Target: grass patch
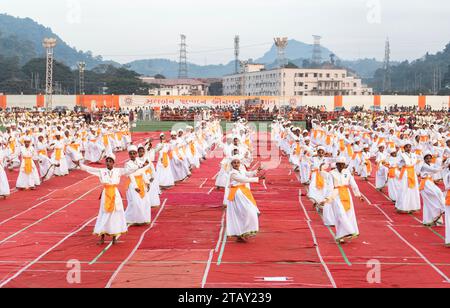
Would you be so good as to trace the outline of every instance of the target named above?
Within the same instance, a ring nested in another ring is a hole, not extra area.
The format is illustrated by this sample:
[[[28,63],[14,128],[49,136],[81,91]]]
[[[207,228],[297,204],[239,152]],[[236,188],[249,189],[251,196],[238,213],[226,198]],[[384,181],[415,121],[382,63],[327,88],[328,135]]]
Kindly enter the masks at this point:
[[[131,130],[134,132],[169,132],[167,131],[182,129],[189,125],[194,127],[194,122],[188,121],[189,122],[161,121],[138,121],[136,127]],[[270,124],[273,122],[267,121],[262,122],[249,122],[255,125],[257,130],[263,130],[270,131]],[[229,131],[231,128],[234,122],[228,122],[222,121],[221,124],[223,131]],[[306,126],[306,122],[293,122],[293,125],[304,129]]]

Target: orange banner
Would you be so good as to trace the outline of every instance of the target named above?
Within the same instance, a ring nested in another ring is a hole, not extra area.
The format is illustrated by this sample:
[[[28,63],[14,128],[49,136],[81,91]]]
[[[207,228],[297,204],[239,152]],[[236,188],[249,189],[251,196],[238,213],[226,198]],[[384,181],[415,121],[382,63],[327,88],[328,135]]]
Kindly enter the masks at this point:
[[[375,95],[374,98],[374,106],[377,107],[381,107],[381,96],[379,95]]]
[[[7,96],[4,95],[0,95],[0,107],[1,109],[5,109],[7,105]]]
[[[335,96],[334,99],[334,107],[337,108],[343,107],[343,97],[341,96]]]
[[[421,110],[425,109],[426,105],[426,96],[419,96],[418,102],[418,106],[420,110]]]
[[[36,98],[36,107],[39,108],[45,107],[45,96],[43,95],[37,95]]]

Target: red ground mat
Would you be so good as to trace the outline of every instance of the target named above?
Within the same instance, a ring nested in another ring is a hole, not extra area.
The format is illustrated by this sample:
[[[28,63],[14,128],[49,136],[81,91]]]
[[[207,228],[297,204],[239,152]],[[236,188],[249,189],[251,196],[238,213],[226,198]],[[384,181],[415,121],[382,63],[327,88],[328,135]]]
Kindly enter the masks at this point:
[[[207,159],[200,170],[195,170],[191,178],[164,192],[160,199],[165,202],[162,207],[153,209],[151,226],[129,228],[129,233],[119,239],[119,245],[98,247],[92,231],[98,209],[100,188],[96,179],[80,171],[73,172],[67,177],[53,179],[43,184],[38,190],[14,193],[9,199],[0,202],[0,286],[5,287],[210,287],[324,287],[449,287],[450,265],[450,251],[443,246],[444,227],[428,228],[420,225],[421,213],[410,215],[397,214],[392,203],[372,186],[374,182],[357,181],[361,191],[371,202],[365,203],[355,200],[356,210],[361,236],[349,244],[337,245],[333,236],[334,228],[325,227],[320,216],[305,196],[299,196],[299,192],[306,193],[305,187],[300,185],[287,160],[285,156],[278,167],[268,171],[265,183],[253,184],[252,189],[261,211],[260,222],[260,233],[244,245],[224,236],[226,223],[222,206],[223,192],[214,189],[214,178],[218,171],[220,158]],[[381,284],[371,284],[367,279],[371,262],[381,264]],[[74,263],[81,270],[80,283],[69,283]],[[157,138],[157,134],[136,134],[137,144],[150,135]],[[119,153],[118,160],[126,161],[126,153]]]

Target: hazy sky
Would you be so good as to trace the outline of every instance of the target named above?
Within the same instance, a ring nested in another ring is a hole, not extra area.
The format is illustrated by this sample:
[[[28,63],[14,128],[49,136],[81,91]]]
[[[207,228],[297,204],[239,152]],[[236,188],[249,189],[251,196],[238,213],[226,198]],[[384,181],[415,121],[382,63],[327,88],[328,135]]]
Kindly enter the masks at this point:
[[[283,36],[311,43],[313,33],[323,36],[322,44],[344,59],[370,57],[383,58],[385,38],[390,36],[393,60],[415,59],[424,55],[426,51],[435,52],[441,50],[450,40],[450,2],[445,0],[236,0],[98,0],[0,0],[0,11],[14,16],[29,17],[46,26],[50,27],[69,44],[83,50],[91,50],[94,54],[123,63],[136,59],[161,57],[176,60],[180,33],[187,34],[189,61],[201,64],[228,63],[233,57],[233,39],[236,34],[241,36],[242,58],[258,58],[271,46],[273,37]]]

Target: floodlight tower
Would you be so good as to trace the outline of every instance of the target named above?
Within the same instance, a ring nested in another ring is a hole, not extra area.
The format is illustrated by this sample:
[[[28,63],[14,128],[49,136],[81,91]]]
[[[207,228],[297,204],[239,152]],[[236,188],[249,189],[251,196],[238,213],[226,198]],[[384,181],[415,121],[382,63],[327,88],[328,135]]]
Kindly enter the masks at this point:
[[[282,100],[281,106],[284,106],[285,100],[285,87],[284,85],[285,81],[284,77],[285,73],[283,69],[286,65],[287,63],[285,55],[285,51],[288,45],[288,40],[287,36],[282,38],[278,37],[279,38],[274,38],[274,41],[278,51],[278,65],[280,69],[281,75],[280,85]]]
[[[282,37],[284,38],[276,38],[274,39],[278,52],[278,64],[279,68],[283,68],[287,63],[286,62],[285,51],[288,45],[288,38],[286,37]]]
[[[85,93],[85,75],[86,63],[84,62],[80,62],[78,63],[79,73],[79,93],[80,95],[84,95]]]
[[[57,39],[53,38],[45,38],[43,42],[43,46],[46,50],[46,90],[45,95],[46,93],[46,98],[45,105],[47,110],[51,110],[52,108],[53,83],[53,71],[54,53],[54,49],[56,46]]]

